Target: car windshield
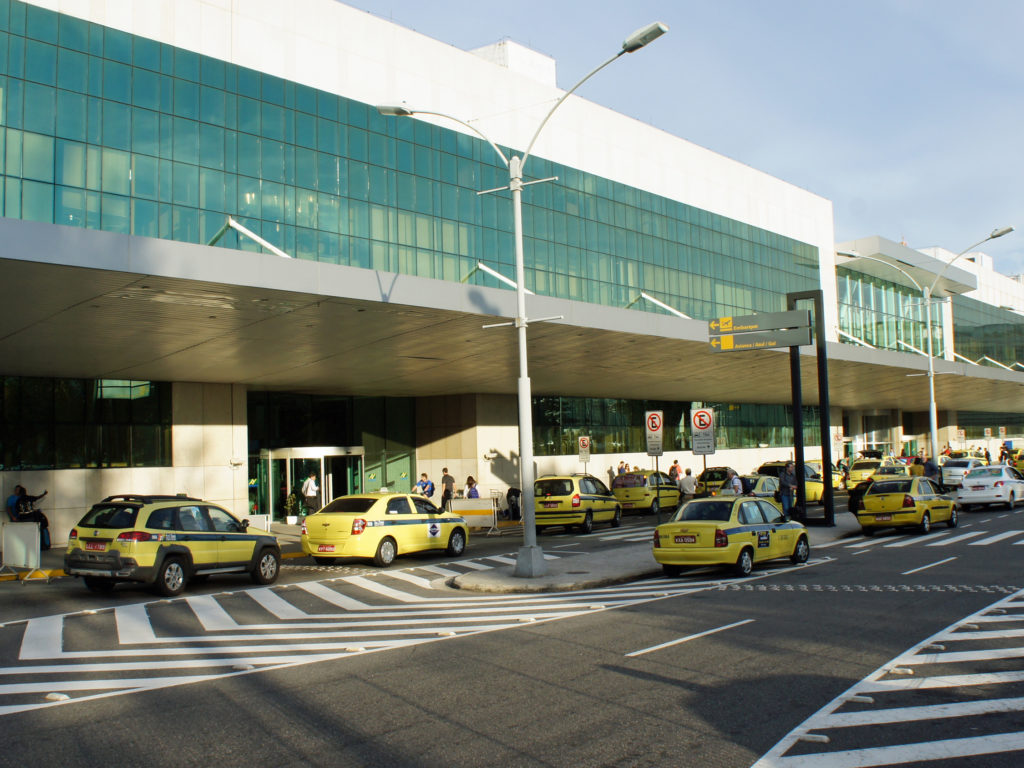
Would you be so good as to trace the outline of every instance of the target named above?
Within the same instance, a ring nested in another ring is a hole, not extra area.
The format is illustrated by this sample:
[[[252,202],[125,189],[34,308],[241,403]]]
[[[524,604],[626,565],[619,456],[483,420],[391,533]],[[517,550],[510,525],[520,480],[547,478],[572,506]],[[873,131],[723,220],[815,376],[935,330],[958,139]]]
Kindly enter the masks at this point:
[[[908,478],[904,480],[894,480],[878,481],[874,482],[866,493],[869,495],[875,495],[897,493],[901,493],[905,494],[910,492],[912,484],[912,480]]]
[[[1002,467],[978,467],[970,470],[965,476],[972,479],[976,479],[984,477],[1001,477],[1003,473]]]
[[[573,485],[571,480],[567,479],[541,479],[536,481],[534,490],[535,496],[567,496],[573,494]]]
[[[615,476],[612,482],[612,488],[637,488],[646,486],[646,479],[643,475],[628,473]]]
[[[710,501],[692,501],[682,508],[675,517],[675,521],[728,521],[731,516],[733,501]]]
[[[880,461],[855,461],[850,469],[856,470],[871,469],[876,469],[881,465]]]
[[[700,479],[705,482],[718,482],[723,481],[726,479],[728,471],[726,468],[711,468],[702,472]]]
[[[742,489],[744,493],[753,493],[757,483],[757,477],[741,477]]]
[[[78,524],[88,527],[125,529],[134,527],[138,511],[137,507],[118,504],[114,505],[94,505]]]
[[[377,499],[372,497],[342,497],[334,500],[321,510],[321,513],[354,513],[361,514],[366,512],[376,503]]]
[[[958,459],[954,459],[952,460],[948,460],[944,465],[945,468],[961,468],[968,467],[970,464],[968,460]]]
[[[758,468],[757,474],[762,475],[766,475],[778,477],[784,469],[784,465],[773,465],[765,464]]]
[[[883,475],[884,474],[905,474],[905,469],[901,466],[880,466],[875,470],[875,474]]]

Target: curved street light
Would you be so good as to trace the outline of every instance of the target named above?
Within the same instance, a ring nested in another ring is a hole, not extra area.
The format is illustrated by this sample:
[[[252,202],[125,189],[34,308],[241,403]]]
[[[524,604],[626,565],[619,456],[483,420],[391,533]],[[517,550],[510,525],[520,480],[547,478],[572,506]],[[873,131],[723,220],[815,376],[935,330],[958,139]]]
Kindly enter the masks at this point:
[[[622,44],[621,49],[581,79],[558,99],[539,124],[521,157],[516,155],[507,157],[495,143],[475,126],[459,118],[440,112],[410,108],[404,105],[382,105],[377,107],[379,114],[404,117],[419,114],[427,114],[453,121],[467,128],[487,142],[495,151],[509,171],[509,182],[506,188],[512,192],[514,220],[517,309],[514,324],[518,332],[519,374],[517,386],[520,459],[521,508],[524,531],[524,542],[516,558],[515,575],[522,577],[538,577],[544,574],[546,567],[542,550],[537,544],[536,533],[534,491],[532,400],[531,384],[528,374],[527,342],[526,331],[528,323],[525,305],[525,273],[523,251],[522,205],[521,198],[522,188],[532,182],[523,182],[523,169],[541,132],[553,114],[566,99],[595,74],[624,54],[634,52],[649,44],[668,31],[668,27],[660,22],[654,22],[630,34]]]

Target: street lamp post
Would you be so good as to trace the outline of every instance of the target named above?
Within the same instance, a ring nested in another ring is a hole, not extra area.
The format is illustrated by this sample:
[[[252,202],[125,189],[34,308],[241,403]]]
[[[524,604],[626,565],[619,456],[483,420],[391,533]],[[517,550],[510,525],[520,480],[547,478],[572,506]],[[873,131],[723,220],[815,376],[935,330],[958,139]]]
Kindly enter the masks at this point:
[[[1014,231],[1014,227],[1009,226],[995,229],[985,238],[963,250],[947,263],[935,278],[931,285],[923,290],[923,298],[926,310],[926,321],[929,393],[930,458],[935,462],[938,456],[937,423],[937,409],[935,395],[933,349],[933,338],[931,316],[931,302],[935,287],[950,266],[960,258],[986,242],[1001,237]]]
[[[522,577],[538,577],[545,573],[545,563],[542,550],[537,544],[536,533],[534,492],[532,394],[527,362],[527,324],[525,301],[525,271],[524,264],[521,193],[524,186],[549,179],[523,182],[523,170],[538,137],[552,115],[564,101],[592,76],[624,54],[639,50],[668,31],[668,27],[661,22],[654,22],[634,32],[623,43],[619,51],[585,76],[559,98],[540,123],[521,157],[514,155],[508,159],[495,143],[474,126],[458,118],[443,113],[400,106],[381,105],[376,108],[382,115],[409,116],[415,114],[430,114],[454,121],[470,129],[488,143],[497,153],[509,171],[509,184],[499,189],[508,189],[512,192],[514,224],[517,308],[514,323],[518,333],[519,374],[517,383],[520,460],[521,506],[524,533],[524,542],[518,553],[514,575]]]

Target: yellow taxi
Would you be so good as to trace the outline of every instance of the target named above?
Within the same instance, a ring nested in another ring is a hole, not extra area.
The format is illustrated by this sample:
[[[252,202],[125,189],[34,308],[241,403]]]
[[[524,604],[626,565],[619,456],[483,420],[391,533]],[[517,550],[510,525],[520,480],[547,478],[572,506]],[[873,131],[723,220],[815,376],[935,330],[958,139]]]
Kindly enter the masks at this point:
[[[824,494],[824,481],[816,469],[806,461],[804,465],[805,479],[805,498],[807,503],[821,502]],[[784,471],[787,461],[774,461],[762,464],[755,472],[760,475],[770,475],[778,478]]]
[[[322,563],[329,563],[340,557],[370,558],[377,567],[389,567],[399,554],[443,548],[451,557],[463,554],[468,541],[468,526],[461,516],[439,510],[428,498],[414,494],[376,492],[343,496],[335,499],[315,513],[304,518],[301,531],[302,551]]]
[[[864,534],[871,537],[878,529],[898,527],[915,527],[922,533],[928,533],[934,523],[945,522],[949,528],[955,528],[958,523],[957,510],[951,497],[943,495],[938,487],[929,479],[922,477],[908,477],[880,480],[877,475],[863,496],[862,507],[856,514]]]
[[[834,490],[845,490],[846,486],[845,474],[833,463],[831,466],[831,473],[832,486]],[[822,475],[822,461],[806,461],[805,466],[812,467],[817,474]]]
[[[621,526],[622,507],[619,501],[601,480],[592,475],[546,475],[536,480],[534,485],[535,505],[535,521],[538,534],[544,527],[555,526],[575,527],[584,534],[591,532],[595,523],[609,522],[612,528]]]
[[[878,467],[871,476],[874,480],[887,479],[891,479],[911,475],[910,466],[901,463],[899,464],[883,465]]]
[[[680,495],[679,487],[667,474],[650,470],[638,470],[615,476],[611,485],[612,493],[619,502],[623,511],[641,509],[657,515],[661,508],[674,509],[678,506]]]
[[[767,475],[745,475],[740,477],[742,488],[742,495],[766,498],[774,498],[780,488],[778,478]],[[737,495],[727,483],[718,495],[724,497]]]
[[[705,469],[698,475],[695,490],[695,497],[714,496],[718,494],[724,485],[728,477],[729,467],[710,467]],[[732,470],[735,474],[739,475],[739,473]]]
[[[848,482],[855,484],[863,481],[874,474],[875,470],[882,466],[882,461],[879,459],[860,459],[852,462],[850,468]],[[893,464],[888,466],[898,466]]]
[[[64,559],[64,573],[83,577],[86,588],[98,592],[110,591],[119,582],[139,582],[150,585],[164,596],[175,596],[182,593],[190,581],[198,581],[212,574],[248,572],[255,583],[268,585],[278,579],[281,557],[278,542],[269,532],[250,527],[247,520],[239,520],[219,506],[189,496],[149,495],[117,495],[107,497],[93,506],[71,531]]]
[[[795,564],[806,562],[811,552],[805,527],[798,522],[787,520],[778,506],[769,499],[735,496],[697,499],[680,508],[670,521],[655,528],[652,554],[667,576],[677,576],[685,566],[731,565],[739,577],[749,576],[757,562],[787,557]]]

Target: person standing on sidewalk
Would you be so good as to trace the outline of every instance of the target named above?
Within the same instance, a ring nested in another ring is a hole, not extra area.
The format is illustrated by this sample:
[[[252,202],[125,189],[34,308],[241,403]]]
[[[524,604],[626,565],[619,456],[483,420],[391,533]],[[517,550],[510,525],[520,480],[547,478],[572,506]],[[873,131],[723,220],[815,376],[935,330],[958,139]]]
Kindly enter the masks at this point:
[[[311,514],[319,509],[319,489],[315,472],[311,472],[302,487],[302,492],[305,502],[307,514]]]
[[[455,478],[449,474],[449,469],[446,467],[442,469],[443,475],[441,480],[442,490],[442,501],[441,508],[446,511],[450,511],[450,501],[454,498],[455,484]]]
[[[681,494],[681,499],[682,503],[688,502],[695,497],[696,479],[692,474],[691,468],[686,468],[684,473],[679,476],[678,484]]]
[[[779,477],[780,483],[780,495],[783,512],[788,518],[793,508],[794,496],[796,489],[797,482],[795,474],[795,466],[793,462],[788,462]]]

